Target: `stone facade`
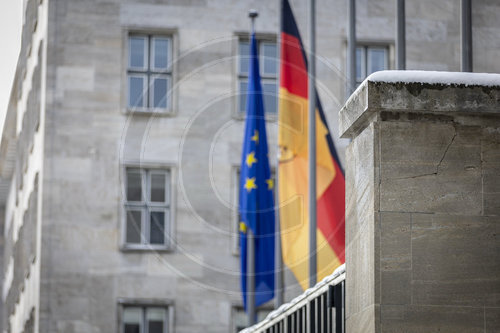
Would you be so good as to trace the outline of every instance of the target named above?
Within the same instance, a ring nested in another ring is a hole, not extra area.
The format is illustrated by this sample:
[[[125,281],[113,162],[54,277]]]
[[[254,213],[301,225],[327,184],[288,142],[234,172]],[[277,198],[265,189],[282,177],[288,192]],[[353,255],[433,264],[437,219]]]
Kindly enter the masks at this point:
[[[486,86],[473,79],[478,76],[461,74],[472,80],[466,84],[451,85],[421,82],[393,83],[366,81],[352,96],[340,112],[342,135],[353,139],[346,151],[346,234],[347,332],[496,332],[499,326],[500,244],[497,239],[500,220],[499,200],[500,160],[500,75],[490,75],[497,80],[496,86]]]
[[[233,307],[241,304],[239,289],[239,259],[235,253],[235,177],[240,158],[243,122],[236,110],[238,37],[246,37],[249,30],[248,10],[255,7],[260,13],[256,26],[258,35],[273,40],[278,35],[279,1],[139,0],[27,0],[25,4],[23,42],[0,148],[0,205],[4,210],[2,295],[4,302],[4,332],[119,332],[123,306],[132,304],[168,306],[171,327],[177,332],[231,332]],[[124,171],[127,166],[171,170],[171,247],[162,251],[132,250],[124,248]],[[171,36],[173,41],[173,107],[171,114],[133,113],[126,109],[127,46],[129,33],[159,33]],[[436,1],[427,0],[407,3],[407,68],[422,69],[459,70],[459,5],[455,0]],[[319,93],[342,161],[347,140],[337,139],[338,113],[345,97],[347,2],[320,0],[318,4],[317,68]],[[476,71],[498,72],[500,24],[497,19],[500,7],[496,0],[474,1],[474,67]],[[390,0],[358,1],[357,34],[361,44],[387,46],[389,68],[394,68],[394,1]],[[291,1],[306,44],[307,2]],[[271,115],[267,126],[271,160],[275,163],[277,122]],[[292,276],[286,273],[286,300],[301,292]]]

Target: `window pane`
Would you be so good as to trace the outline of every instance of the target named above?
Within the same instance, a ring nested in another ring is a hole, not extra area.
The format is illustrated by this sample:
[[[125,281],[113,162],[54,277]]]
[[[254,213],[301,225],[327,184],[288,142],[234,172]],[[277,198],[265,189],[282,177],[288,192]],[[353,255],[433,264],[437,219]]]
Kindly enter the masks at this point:
[[[376,71],[378,71],[386,69],[386,50],[382,48],[369,48],[368,51],[368,71],[367,75],[368,75]]]
[[[145,68],[146,66],[145,45],[146,47],[147,39],[144,37],[129,37],[129,67],[134,68]]]
[[[140,170],[135,170],[127,169],[126,174],[127,180],[126,178],[127,190],[127,201],[142,201],[142,181],[141,174]]]
[[[166,175],[164,174],[154,173],[152,174],[151,175],[151,187],[150,200],[153,202],[165,202],[165,193]]]
[[[249,55],[250,49],[249,42],[240,42],[239,45],[239,69],[240,73],[248,73],[249,67]]]
[[[246,81],[240,81],[239,86],[239,94],[240,92],[239,99],[239,111],[244,113],[246,110],[247,88],[248,86]]]
[[[129,81],[128,79],[129,84],[128,97],[129,95],[128,102],[128,107],[142,107],[145,105],[144,94],[144,89],[145,77],[139,76],[129,76]]]
[[[156,108],[166,108],[167,106],[167,99],[168,79],[165,77],[155,77],[153,78],[152,79],[152,98],[153,104],[152,106]]]
[[[150,244],[165,244],[165,239],[164,235],[165,233],[165,211],[151,211],[150,214]]]
[[[261,53],[263,57],[262,62],[263,66],[262,71],[265,74],[270,74],[275,75],[277,72],[277,48],[276,44],[268,43],[263,43],[261,46]]]
[[[127,214],[126,221],[127,219],[126,232],[126,243],[141,243],[141,224],[142,214],[141,210],[127,210]]]
[[[162,38],[156,37],[152,39],[152,46],[151,50],[152,56],[152,68],[156,69],[165,70],[167,69],[170,61],[169,56],[170,44],[170,40],[167,38]]]
[[[363,48],[359,47],[357,48],[356,49],[356,80],[358,81],[362,81],[364,78],[363,68],[364,66]]]
[[[147,310],[146,319],[148,327],[148,333],[164,333],[165,322],[164,324],[164,322],[166,317],[165,315],[166,313],[165,309],[157,308],[148,308]]]
[[[125,308],[123,312],[124,333],[141,333],[142,312],[141,308]]]
[[[264,111],[267,113],[276,113],[277,109],[277,87],[275,82],[271,82],[273,83],[263,83],[262,85],[264,104]]]

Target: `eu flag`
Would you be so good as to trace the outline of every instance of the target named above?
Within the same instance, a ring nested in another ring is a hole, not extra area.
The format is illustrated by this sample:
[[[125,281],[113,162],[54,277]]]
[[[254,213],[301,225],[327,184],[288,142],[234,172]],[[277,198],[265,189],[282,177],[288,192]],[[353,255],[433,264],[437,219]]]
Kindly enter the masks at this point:
[[[249,73],[246,110],[246,120],[242,154],[239,194],[240,232],[241,276],[241,285],[245,309],[247,309],[247,301],[246,297],[247,289],[246,281],[249,270],[247,266],[247,234],[250,229],[255,237],[255,265],[254,269],[255,275],[255,306],[261,305],[274,297],[274,270],[275,222],[273,193],[274,185],[269,166],[263,99],[258,60],[257,46],[254,32],[252,32],[250,48]]]

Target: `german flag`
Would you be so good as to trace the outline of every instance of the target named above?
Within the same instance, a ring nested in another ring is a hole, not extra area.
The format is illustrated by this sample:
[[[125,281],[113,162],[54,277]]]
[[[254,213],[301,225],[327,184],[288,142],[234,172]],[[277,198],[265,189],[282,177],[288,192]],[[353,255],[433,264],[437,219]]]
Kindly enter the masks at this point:
[[[280,66],[279,115],[279,130],[278,143],[280,147],[279,176],[280,219],[283,260],[296,277],[304,290],[309,287],[308,263],[309,259],[308,175],[308,82],[307,61],[299,32],[288,0],[282,0],[281,53]],[[318,95],[316,95],[316,112],[317,186],[317,275],[318,281],[330,274],[345,261],[345,226],[344,222],[345,202],[345,179],[327,124]]]

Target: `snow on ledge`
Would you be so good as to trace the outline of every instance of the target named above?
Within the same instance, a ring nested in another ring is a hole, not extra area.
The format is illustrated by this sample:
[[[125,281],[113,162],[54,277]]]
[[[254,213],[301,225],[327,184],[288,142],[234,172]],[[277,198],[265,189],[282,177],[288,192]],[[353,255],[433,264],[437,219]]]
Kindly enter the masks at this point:
[[[500,86],[500,74],[476,73],[456,72],[434,71],[401,70],[400,70],[387,70],[373,73],[367,77],[367,81],[375,82],[398,83],[420,83],[449,85],[482,86]]]

